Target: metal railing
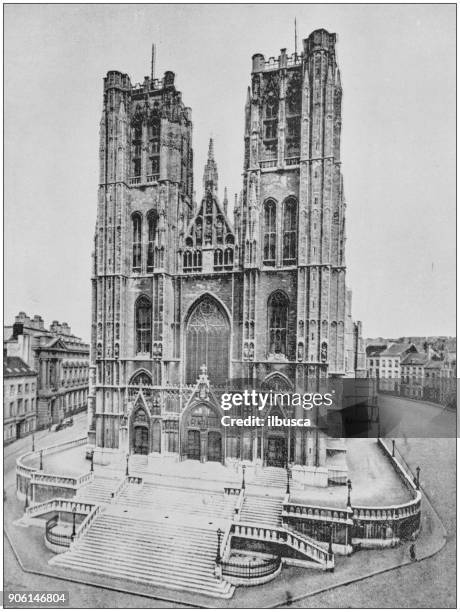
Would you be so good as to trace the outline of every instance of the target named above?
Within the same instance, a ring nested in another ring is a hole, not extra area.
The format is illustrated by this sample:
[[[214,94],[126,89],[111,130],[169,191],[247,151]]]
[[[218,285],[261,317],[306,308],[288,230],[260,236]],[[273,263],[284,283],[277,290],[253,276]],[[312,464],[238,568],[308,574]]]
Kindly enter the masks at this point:
[[[239,578],[247,580],[262,578],[268,576],[277,572],[281,566],[282,560],[280,556],[268,559],[263,559],[254,561],[250,560],[244,560],[244,562],[240,563],[228,561],[224,561],[221,563],[222,571],[222,575],[228,577]]]
[[[71,543],[72,539],[70,535],[54,533],[53,529],[58,525],[59,521],[58,515],[55,515],[48,520],[46,524],[45,531],[45,539],[52,545],[61,547],[70,548]]]

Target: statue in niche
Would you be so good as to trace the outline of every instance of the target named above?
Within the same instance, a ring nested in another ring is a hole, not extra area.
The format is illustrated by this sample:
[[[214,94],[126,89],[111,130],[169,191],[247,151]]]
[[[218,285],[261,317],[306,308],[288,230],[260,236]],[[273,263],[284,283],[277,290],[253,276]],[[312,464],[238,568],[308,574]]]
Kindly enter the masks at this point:
[[[212,206],[213,201],[212,196],[210,193],[208,193],[206,201],[206,214],[212,214],[213,207]]]
[[[205,236],[205,240],[206,244],[211,244],[212,240],[212,221],[209,217],[206,221]]]
[[[216,237],[219,242],[222,242],[223,238],[223,222],[221,218],[219,217],[218,216],[216,223]]]
[[[322,342],[321,347],[321,362],[323,363],[327,362],[327,344],[326,342]]]

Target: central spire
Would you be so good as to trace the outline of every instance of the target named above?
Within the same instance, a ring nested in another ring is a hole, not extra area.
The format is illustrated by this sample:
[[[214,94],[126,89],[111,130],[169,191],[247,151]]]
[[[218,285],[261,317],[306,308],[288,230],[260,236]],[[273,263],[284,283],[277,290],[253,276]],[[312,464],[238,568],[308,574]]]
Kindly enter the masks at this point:
[[[209,191],[217,196],[218,184],[218,176],[217,165],[214,158],[214,146],[213,139],[210,137],[208,153],[208,158],[205,166],[203,180],[204,191],[205,193]]]

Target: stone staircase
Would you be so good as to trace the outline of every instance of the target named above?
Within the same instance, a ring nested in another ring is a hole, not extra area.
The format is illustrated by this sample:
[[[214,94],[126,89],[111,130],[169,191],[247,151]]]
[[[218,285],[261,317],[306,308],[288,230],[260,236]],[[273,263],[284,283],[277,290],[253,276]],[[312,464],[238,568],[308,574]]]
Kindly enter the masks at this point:
[[[270,486],[271,487],[276,487],[286,489],[287,481],[287,474],[285,469],[276,467],[263,467],[256,475],[249,485],[264,487]],[[291,486],[293,483],[291,479]]]
[[[115,491],[120,482],[119,479],[102,477],[100,476],[95,476],[93,481],[79,489],[77,494],[75,500],[88,502],[89,503],[108,503],[112,500],[111,493]]]
[[[167,519],[158,521],[134,518],[126,514],[121,515],[111,514],[106,511],[97,517],[87,533],[67,552],[50,559],[51,564],[140,583],[174,589],[190,591],[204,595],[227,598],[232,596],[234,589],[230,584],[213,576],[217,542],[215,529],[170,523]]]
[[[117,501],[117,505],[126,508],[142,509],[153,513],[155,518],[167,517],[171,518],[179,516],[192,517],[209,521],[219,519],[232,520],[236,500],[235,496],[227,496],[222,493],[207,491],[197,491],[192,489],[165,487],[150,483],[143,483],[142,485],[132,484],[126,485]]]
[[[240,513],[240,522],[242,523],[261,524],[273,527],[281,526],[282,521],[281,519],[283,503],[283,500],[270,497],[266,497],[246,496]]]
[[[131,454],[129,458],[129,473],[135,473],[139,472],[143,473],[148,470],[148,456],[139,454]]]

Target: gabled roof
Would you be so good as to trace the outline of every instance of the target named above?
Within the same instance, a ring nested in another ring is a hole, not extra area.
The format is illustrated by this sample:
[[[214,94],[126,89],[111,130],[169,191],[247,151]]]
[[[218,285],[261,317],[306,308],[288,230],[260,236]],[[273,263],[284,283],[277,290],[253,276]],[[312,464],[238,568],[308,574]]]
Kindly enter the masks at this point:
[[[214,240],[207,246],[218,246],[225,245],[225,237],[230,233],[233,238],[233,242],[235,242],[235,236],[232,225],[228,217],[216,196],[209,190],[203,198],[196,214],[188,226],[186,233],[186,238],[192,238],[193,242],[193,246],[206,246],[206,219],[212,216],[211,224],[214,234],[214,225],[217,218],[221,217],[223,221],[223,238],[222,243],[218,243]],[[197,226],[201,219],[201,229],[198,233],[201,233],[201,244],[198,244],[197,238]],[[211,204],[211,212],[208,214],[207,209]]]
[[[366,347],[366,356],[369,357],[377,357],[386,349],[387,345],[385,344],[383,345],[370,345]]]
[[[443,366],[443,361],[441,360],[431,360],[425,365],[425,369],[441,369]]]
[[[4,358],[3,369],[3,374],[4,378],[16,377],[31,376],[35,376],[38,374],[33,370],[19,357],[14,357],[8,356]]]
[[[402,360],[401,361],[401,365],[423,365],[427,363],[428,359],[428,357],[426,353],[410,353]]]
[[[67,347],[63,341],[60,337],[54,337],[48,343],[41,346],[38,348],[45,349],[49,349],[54,348],[52,349],[68,350]]]
[[[416,352],[416,346],[412,343],[392,343],[385,351],[381,353],[381,357],[395,357],[400,356],[409,351]]]

